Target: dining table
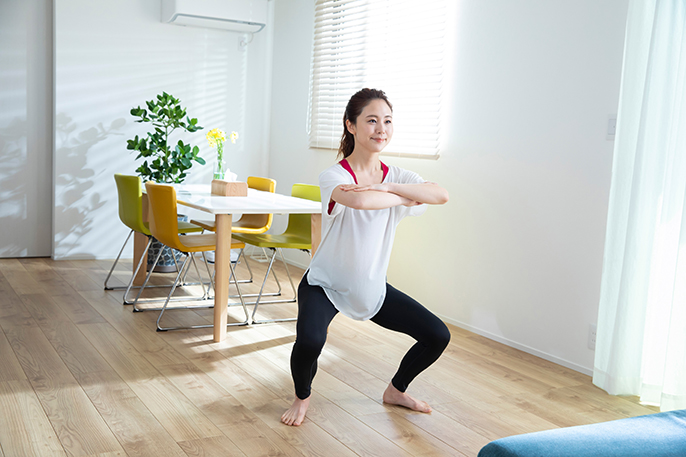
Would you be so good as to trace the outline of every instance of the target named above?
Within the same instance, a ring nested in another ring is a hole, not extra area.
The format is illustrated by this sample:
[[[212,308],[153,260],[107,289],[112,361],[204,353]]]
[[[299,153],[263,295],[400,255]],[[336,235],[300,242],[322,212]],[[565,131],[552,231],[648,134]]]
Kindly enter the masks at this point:
[[[277,193],[248,189],[247,196],[223,196],[211,194],[211,184],[175,184],[178,204],[209,213],[214,215],[217,238],[215,256],[215,298],[213,322],[213,338],[216,343],[222,341],[226,335],[229,296],[231,237],[232,219],[234,214],[311,214],[311,226],[312,256],[316,250],[321,238],[321,203],[313,201]],[[134,240],[134,267],[145,252],[147,237],[136,232]],[[145,268],[134,279],[134,285],[141,285],[145,279]],[[143,194],[143,217],[147,217],[147,196]]]

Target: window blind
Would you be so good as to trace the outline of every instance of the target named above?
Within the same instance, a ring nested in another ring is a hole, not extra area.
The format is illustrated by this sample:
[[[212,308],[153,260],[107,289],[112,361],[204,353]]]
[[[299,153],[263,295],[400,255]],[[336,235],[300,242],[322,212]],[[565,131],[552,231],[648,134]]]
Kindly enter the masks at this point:
[[[315,19],[309,112],[309,146],[315,148],[337,149],[343,132],[343,116],[346,104],[353,94],[364,87],[384,90],[393,105],[394,136],[383,154],[431,158],[438,158],[439,152],[440,126],[446,8],[446,0],[315,0]]]

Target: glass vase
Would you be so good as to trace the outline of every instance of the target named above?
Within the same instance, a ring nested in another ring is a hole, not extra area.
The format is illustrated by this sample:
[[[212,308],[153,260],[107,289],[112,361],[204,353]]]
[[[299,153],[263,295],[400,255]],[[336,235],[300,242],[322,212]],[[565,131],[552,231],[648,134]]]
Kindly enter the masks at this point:
[[[226,175],[227,168],[226,163],[224,160],[218,160],[214,165],[213,179],[217,179],[224,180]]]

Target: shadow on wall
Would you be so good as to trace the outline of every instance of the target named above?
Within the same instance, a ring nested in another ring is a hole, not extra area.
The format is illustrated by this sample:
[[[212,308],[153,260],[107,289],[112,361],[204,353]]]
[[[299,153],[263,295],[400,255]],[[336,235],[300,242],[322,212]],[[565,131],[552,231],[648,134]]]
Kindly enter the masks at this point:
[[[24,171],[26,164],[26,157],[27,126],[26,119],[16,117],[5,127],[0,128],[0,157],[2,157],[2,167],[0,171],[0,201],[2,205],[0,209],[0,226],[1,232],[6,234],[13,230],[21,229],[26,219],[26,187],[29,183],[25,180]],[[12,241],[12,237],[4,236],[0,248],[0,257],[19,257],[28,255],[27,247]]]
[[[77,133],[77,126],[70,117],[63,113],[58,113],[55,122],[58,146],[56,154],[61,164],[68,164],[68,167],[63,166],[55,178],[55,219],[56,223],[55,242],[55,257],[59,258],[68,256],[78,258],[80,254],[93,256],[89,253],[80,253],[80,240],[92,230],[93,213],[107,204],[97,192],[93,192],[95,171],[87,166],[87,159],[90,149],[112,135],[125,135],[120,131],[126,122],[124,118],[114,119],[107,128],[102,123]]]

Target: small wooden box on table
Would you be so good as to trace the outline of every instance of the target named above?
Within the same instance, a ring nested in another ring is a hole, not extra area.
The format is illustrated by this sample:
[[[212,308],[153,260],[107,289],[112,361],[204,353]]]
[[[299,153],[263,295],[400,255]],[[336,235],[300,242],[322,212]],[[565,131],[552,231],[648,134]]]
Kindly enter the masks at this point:
[[[248,195],[248,186],[246,182],[235,182],[223,180],[214,179],[211,183],[211,194],[215,195],[226,196],[244,196],[244,197]]]

